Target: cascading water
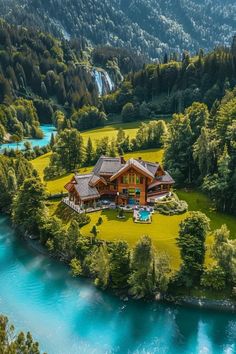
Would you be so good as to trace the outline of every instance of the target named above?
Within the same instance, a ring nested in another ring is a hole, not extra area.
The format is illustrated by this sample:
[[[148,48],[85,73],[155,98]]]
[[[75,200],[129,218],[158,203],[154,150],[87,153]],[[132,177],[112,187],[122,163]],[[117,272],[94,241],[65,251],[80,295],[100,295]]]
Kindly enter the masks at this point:
[[[102,96],[103,94],[103,84],[102,75],[101,71],[99,71],[95,69],[93,71],[93,75],[98,89],[99,95]]]
[[[106,72],[108,71],[104,71],[104,76],[109,88],[110,93],[114,88],[115,87],[114,83],[111,79],[108,73]]]
[[[99,70],[95,68],[93,70],[93,76],[94,78],[98,89],[99,95],[100,96],[104,95],[110,92],[115,88],[115,84],[114,83],[107,72],[105,70],[99,69]]]

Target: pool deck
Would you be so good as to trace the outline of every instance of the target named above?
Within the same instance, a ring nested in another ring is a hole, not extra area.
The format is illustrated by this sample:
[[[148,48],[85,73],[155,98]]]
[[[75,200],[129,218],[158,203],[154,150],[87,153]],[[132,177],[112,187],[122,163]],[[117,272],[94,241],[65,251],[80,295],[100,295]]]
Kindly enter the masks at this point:
[[[133,219],[135,223],[150,224],[152,223],[152,214],[150,211],[150,216],[148,220],[144,221],[146,220],[141,220],[139,216],[139,210],[134,209],[133,215]]]

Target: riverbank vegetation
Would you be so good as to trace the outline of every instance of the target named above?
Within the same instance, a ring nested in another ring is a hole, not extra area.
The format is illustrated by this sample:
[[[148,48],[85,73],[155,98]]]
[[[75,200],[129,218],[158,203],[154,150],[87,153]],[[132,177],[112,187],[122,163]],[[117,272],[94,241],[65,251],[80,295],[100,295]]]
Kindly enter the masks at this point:
[[[16,334],[14,326],[10,324],[8,318],[4,316],[0,315],[0,350],[1,354],[17,354],[15,353],[24,354],[40,354],[41,352],[38,343],[34,341],[30,332],[26,334],[22,332]]]

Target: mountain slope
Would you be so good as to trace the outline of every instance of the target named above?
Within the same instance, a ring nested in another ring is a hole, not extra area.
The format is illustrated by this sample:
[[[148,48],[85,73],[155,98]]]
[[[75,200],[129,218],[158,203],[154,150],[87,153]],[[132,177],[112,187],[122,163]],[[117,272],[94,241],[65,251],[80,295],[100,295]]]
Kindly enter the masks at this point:
[[[158,57],[167,51],[176,51],[189,50],[193,52],[201,48],[208,50],[222,43],[228,45],[236,28],[236,20],[235,15],[236,5],[234,0],[159,0],[98,0],[53,0],[49,1],[37,0],[0,0],[0,10],[3,17],[12,22],[29,26],[37,26],[58,36],[62,36],[66,38],[83,36],[95,44],[107,44],[115,46],[133,48],[153,58]]]

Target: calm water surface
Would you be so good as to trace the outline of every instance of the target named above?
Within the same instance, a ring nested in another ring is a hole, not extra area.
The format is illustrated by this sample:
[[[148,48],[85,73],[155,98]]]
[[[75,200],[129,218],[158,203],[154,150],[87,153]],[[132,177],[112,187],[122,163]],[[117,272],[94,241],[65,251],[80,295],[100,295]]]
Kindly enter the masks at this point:
[[[162,305],[133,302],[125,303],[110,295],[99,291],[88,282],[75,280],[71,278],[66,267],[29,249],[24,242],[19,240],[12,230],[6,218],[0,217],[0,313],[6,314],[15,325],[17,329],[30,330],[35,338],[41,343],[41,348],[49,354],[74,354],[137,353],[179,353],[236,353],[236,315]]]
[[[17,149],[17,146],[19,150],[25,149],[24,148],[24,144],[27,140],[28,141],[31,143],[32,147],[38,146],[41,147],[48,145],[50,143],[51,135],[52,133],[56,134],[56,130],[55,126],[48,124],[44,124],[46,125],[41,125],[40,127],[44,134],[44,138],[42,139],[26,139],[18,143],[9,143],[3,144],[1,145],[1,149],[8,148],[13,149]]]

